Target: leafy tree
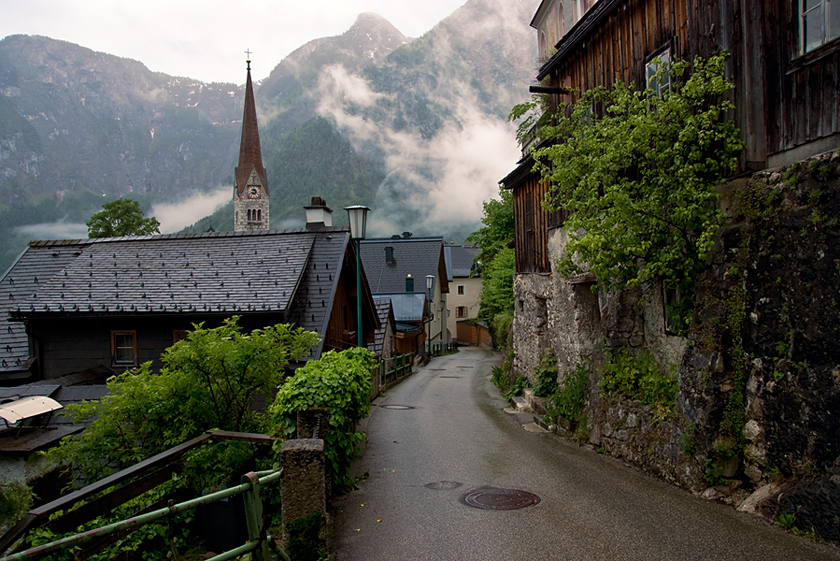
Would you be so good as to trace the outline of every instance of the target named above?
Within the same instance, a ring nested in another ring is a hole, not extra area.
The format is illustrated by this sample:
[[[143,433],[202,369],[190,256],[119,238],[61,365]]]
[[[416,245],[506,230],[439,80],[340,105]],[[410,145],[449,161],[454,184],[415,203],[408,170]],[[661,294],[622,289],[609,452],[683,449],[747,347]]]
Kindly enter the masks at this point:
[[[496,254],[494,259],[486,266],[482,279],[482,287],[479,299],[480,303],[479,317],[486,320],[494,320],[498,315],[507,313],[513,314],[514,303],[513,282],[515,270],[515,253],[513,249],[503,247]]]
[[[296,431],[296,413],[312,408],[328,408],[330,429],[324,438],[327,444],[326,454],[334,483],[339,489],[353,485],[348,476],[349,463],[363,438],[362,434],[356,431],[356,424],[368,414],[370,409],[371,371],[376,364],[375,353],[360,347],[354,347],[341,352],[329,351],[316,361],[309,361],[280,387],[271,409],[276,423],[286,438],[294,438]]]
[[[483,203],[483,216],[481,221],[484,225],[477,231],[472,233],[466,238],[466,242],[473,244],[473,247],[478,247],[482,250],[476,258],[476,275],[483,275],[484,268],[493,260],[499,250],[505,247],[514,237],[514,216],[512,194],[510,190],[500,187],[499,192],[499,199],[491,199]]]
[[[87,223],[90,238],[131,236],[129,235],[147,235],[158,233],[160,224],[155,217],[145,218],[138,202],[128,198],[108,202],[102,205],[103,210],[93,215]]]
[[[157,374],[152,372],[150,362],[111,379],[107,383],[111,393],[99,401],[67,406],[67,412],[74,423],[91,422],[79,436],[62,440],[61,445],[49,451],[48,456],[56,464],[75,467],[87,481],[94,481],[199,435],[209,429],[249,432],[266,432],[269,428],[270,418],[266,412],[251,410],[255,395],[262,394],[270,402],[273,391],[283,380],[285,367],[293,360],[303,357],[317,343],[318,335],[284,323],[244,333],[233,316],[216,328],[204,328],[202,324],[196,325],[186,338],[165,351],[161,358],[166,366]],[[207,465],[227,463],[222,456],[235,453],[220,449],[211,459],[206,451],[195,451],[204,458],[205,467],[192,472],[207,471]]]
[[[706,60],[695,58],[691,75],[683,82],[689,63],[677,60],[668,68],[662,64],[656,78],[659,84],[670,82],[671,90],[658,98],[650,89],[639,91],[618,81],[610,91],[602,87],[576,93],[577,103],[562,106],[555,117],[557,125],[542,127],[541,134],[558,142],[535,151],[536,168],[553,187],[544,205],[548,210],[566,209],[572,213],[564,226],[569,239],[565,253],[559,257],[559,271],[567,277],[591,270],[605,289],[619,289],[662,278],[680,287],[684,302],[692,303],[694,283],[723,219],[714,188],[737,168],[737,156],[743,146],[739,131],[726,114],[735,106],[721,96],[734,86],[724,78],[725,53]]]

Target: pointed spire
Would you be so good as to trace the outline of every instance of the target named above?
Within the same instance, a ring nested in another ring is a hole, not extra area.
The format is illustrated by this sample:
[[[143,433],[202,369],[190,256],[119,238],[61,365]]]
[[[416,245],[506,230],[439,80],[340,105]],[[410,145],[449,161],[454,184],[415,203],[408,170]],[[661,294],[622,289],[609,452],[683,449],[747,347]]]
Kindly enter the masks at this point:
[[[248,178],[253,168],[257,171],[265,193],[268,194],[268,187],[266,179],[266,174],[262,159],[256,110],[251,76],[250,57],[247,61],[247,76],[244,109],[241,134],[239,162],[236,171],[236,181],[239,197],[246,189]]]

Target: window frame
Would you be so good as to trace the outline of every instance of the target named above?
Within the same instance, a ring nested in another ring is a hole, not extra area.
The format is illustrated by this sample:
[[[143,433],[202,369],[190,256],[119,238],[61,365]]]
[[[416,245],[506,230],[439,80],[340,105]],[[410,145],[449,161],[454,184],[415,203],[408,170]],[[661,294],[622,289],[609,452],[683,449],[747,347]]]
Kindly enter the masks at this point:
[[[111,360],[113,366],[126,367],[137,366],[138,362],[138,343],[136,330],[111,330],[110,334],[111,348]],[[118,346],[117,337],[126,336],[131,337],[131,347],[132,355],[131,360],[120,360],[118,357],[118,350],[128,348],[124,346]]]
[[[667,82],[660,84],[655,80],[655,76],[659,69],[659,65],[670,65],[673,61],[672,45],[670,43],[660,48],[646,59],[644,69],[645,87],[652,90],[654,95],[661,99],[664,94],[664,89],[667,84],[667,92],[671,93],[672,87],[672,81],[669,77]]]
[[[815,5],[810,8],[807,7],[807,0],[799,0],[797,4],[797,14],[799,38],[797,50],[799,55],[802,56],[815,51],[839,38],[840,38],[840,24],[834,37],[829,36],[831,30],[830,25],[830,20],[832,8],[840,11],[840,0],[816,0]],[[819,42],[809,47],[807,35],[807,26],[806,22],[809,16],[816,12],[820,13],[819,22],[820,20]]]
[[[465,286],[466,285],[461,284],[457,285],[457,295],[465,295]]]
[[[191,330],[185,329],[173,329],[172,333],[173,341],[173,345],[178,342],[187,338],[188,334]]]
[[[456,319],[464,319],[468,318],[469,310],[467,306],[457,306],[456,309]]]

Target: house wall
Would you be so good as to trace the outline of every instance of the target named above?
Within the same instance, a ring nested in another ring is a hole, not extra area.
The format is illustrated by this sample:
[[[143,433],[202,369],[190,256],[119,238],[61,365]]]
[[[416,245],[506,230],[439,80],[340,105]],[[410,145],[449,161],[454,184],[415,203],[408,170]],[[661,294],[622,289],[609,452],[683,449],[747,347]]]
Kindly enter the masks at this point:
[[[799,30],[796,3],[784,0],[733,2],[716,1],[696,2],[684,0],[636,0],[618,1],[602,0],[591,12],[599,15],[598,22],[590,31],[572,30],[561,43],[561,56],[550,67],[551,83],[586,90],[598,86],[610,86],[618,80],[640,86],[645,84],[645,63],[663,48],[670,47],[676,57],[690,61],[696,56],[708,57],[723,50],[729,51],[725,75],[735,84],[735,90],[728,95],[736,107],[733,117],[747,145],[741,159],[741,169],[758,169],[786,163],[784,152],[840,133],[840,100],[838,96],[840,65],[840,45],[835,41],[803,56],[798,54]],[[819,145],[806,153],[796,152],[797,160],[834,147]]]
[[[152,360],[154,370],[163,366],[159,356],[173,344],[173,330],[192,330],[192,324],[204,321],[207,328],[221,325],[222,317],[200,317],[179,315],[178,317],[161,317],[147,318],[130,316],[126,317],[113,316],[104,318],[61,320],[45,320],[31,319],[26,322],[29,332],[34,339],[42,378],[51,379],[101,365],[122,372],[131,367],[113,364],[111,352],[111,330],[136,330],[137,352],[137,364]],[[248,332],[256,328],[282,322],[281,315],[268,314],[257,318],[243,317],[239,324]]]
[[[483,280],[479,277],[455,277],[453,281],[450,285],[450,292],[447,296],[447,329],[451,339],[457,339],[458,328],[457,323],[466,319],[476,318],[480,307],[479,300]],[[462,306],[467,308],[466,317],[457,317],[457,309]],[[464,295],[458,294],[458,286],[464,286]]]

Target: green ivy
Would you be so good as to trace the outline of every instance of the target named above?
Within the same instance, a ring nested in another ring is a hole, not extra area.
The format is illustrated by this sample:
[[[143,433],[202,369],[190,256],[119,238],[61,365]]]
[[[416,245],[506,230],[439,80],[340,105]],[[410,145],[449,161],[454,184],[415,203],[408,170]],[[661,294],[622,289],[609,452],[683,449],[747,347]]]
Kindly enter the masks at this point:
[[[603,368],[603,376],[599,384],[605,394],[621,394],[657,408],[662,413],[672,409],[678,387],[678,379],[662,375],[655,357],[647,350],[635,355],[623,347],[607,352],[607,361]]]
[[[636,90],[633,85],[616,82],[611,90],[601,87],[574,93],[577,103],[560,105],[554,126],[543,126],[540,134],[555,143],[534,151],[535,169],[552,187],[543,207],[549,211],[564,209],[571,213],[564,228],[569,238],[565,253],[558,259],[559,272],[568,277],[591,271],[606,290],[636,286],[652,279],[668,279],[679,284],[682,299],[693,301],[695,279],[703,266],[723,219],[714,188],[737,168],[738,154],[743,147],[739,131],[728,115],[734,105],[721,96],[734,86],[724,78],[725,53],[706,60],[695,57],[691,74],[684,80],[690,64],[677,59],[668,67],[662,64],[657,80],[663,84],[666,72],[673,89],[659,98],[650,90]],[[513,115],[523,114],[520,106]]]
[[[348,474],[350,460],[357,451],[365,435],[356,431],[356,424],[367,416],[370,409],[371,373],[376,364],[375,354],[365,348],[355,347],[341,352],[329,351],[323,354],[320,360],[307,362],[280,386],[271,409],[276,427],[287,438],[295,438],[297,423],[297,413],[313,408],[325,408],[329,410],[329,427],[325,439],[327,444],[326,457],[334,485],[339,489],[351,488],[353,483]]]
[[[557,359],[553,350],[549,349],[544,355],[539,364],[534,371],[534,375],[535,383],[533,387],[535,396],[544,397],[550,396],[557,391],[558,387],[557,378],[558,374],[557,367]]]
[[[584,408],[587,388],[590,371],[590,360],[583,356],[575,365],[572,370],[564,373],[559,387],[546,402],[545,407],[550,417],[555,418],[562,417],[569,420],[578,420]]]

